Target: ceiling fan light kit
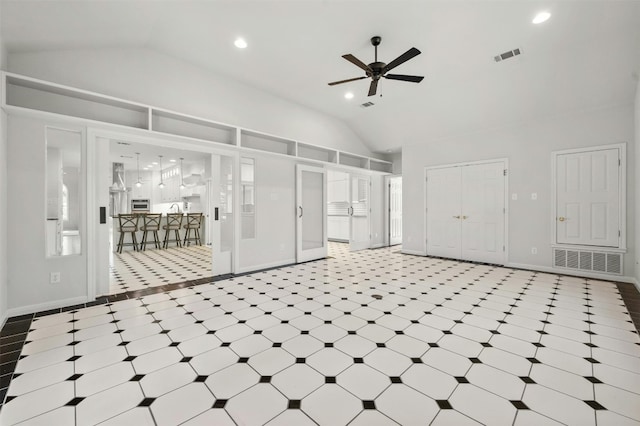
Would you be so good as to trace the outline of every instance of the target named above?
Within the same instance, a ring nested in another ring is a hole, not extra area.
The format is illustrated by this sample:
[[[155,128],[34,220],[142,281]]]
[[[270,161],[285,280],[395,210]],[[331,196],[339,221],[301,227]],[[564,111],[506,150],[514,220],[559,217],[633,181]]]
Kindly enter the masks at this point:
[[[331,86],[364,79],[369,78],[373,79],[371,80],[368,96],[372,96],[376,94],[379,81],[381,77],[388,79],[418,83],[422,81],[424,77],[419,76],[396,74],[387,74],[387,72],[420,54],[421,53],[417,48],[413,47],[389,63],[378,62],[377,48],[381,42],[381,36],[375,36],[371,38],[371,43],[374,47],[375,51],[375,55],[374,62],[367,65],[351,54],[345,54],[342,57],[365,71],[366,76],[352,78],[328,83]]]

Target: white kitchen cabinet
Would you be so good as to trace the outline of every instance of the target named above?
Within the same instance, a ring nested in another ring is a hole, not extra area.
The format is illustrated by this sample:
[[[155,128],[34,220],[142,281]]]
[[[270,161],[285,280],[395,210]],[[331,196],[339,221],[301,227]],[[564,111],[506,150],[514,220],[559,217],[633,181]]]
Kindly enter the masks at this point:
[[[328,216],[327,221],[327,225],[328,239],[335,240],[349,241],[350,237],[349,232],[349,216]]]

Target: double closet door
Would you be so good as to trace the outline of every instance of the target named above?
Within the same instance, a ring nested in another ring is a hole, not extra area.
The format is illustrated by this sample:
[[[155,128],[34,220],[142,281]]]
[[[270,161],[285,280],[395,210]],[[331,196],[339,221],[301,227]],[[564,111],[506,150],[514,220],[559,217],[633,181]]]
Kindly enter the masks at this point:
[[[505,184],[506,166],[504,161],[489,163],[427,169],[426,220],[427,255],[499,264],[505,264]]]

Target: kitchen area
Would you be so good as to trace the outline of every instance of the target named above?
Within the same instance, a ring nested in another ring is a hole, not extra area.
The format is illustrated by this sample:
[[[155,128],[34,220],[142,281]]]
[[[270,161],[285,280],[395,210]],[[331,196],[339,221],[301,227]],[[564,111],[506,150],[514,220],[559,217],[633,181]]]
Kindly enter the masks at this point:
[[[111,230],[111,250],[116,251],[121,232],[118,217],[122,214],[134,214],[140,216],[135,233],[138,250],[142,241],[144,225],[143,219],[145,214],[162,214],[158,233],[160,238],[164,239],[164,227],[167,223],[167,215],[181,213],[184,217],[179,234],[184,243],[186,219],[187,215],[201,213],[203,217],[207,217],[207,180],[211,175],[211,166],[208,154],[191,152],[146,145],[139,145],[122,141],[111,141],[110,176],[109,180],[112,184],[109,189],[109,217],[112,221]],[[206,220],[202,219],[198,230],[200,246],[212,243],[206,231]],[[131,232],[127,232],[122,250],[134,250]],[[192,240],[186,240],[187,246],[196,243],[193,231],[189,236]],[[172,241],[172,246],[178,246],[177,241]],[[147,243],[147,249],[156,247]]]

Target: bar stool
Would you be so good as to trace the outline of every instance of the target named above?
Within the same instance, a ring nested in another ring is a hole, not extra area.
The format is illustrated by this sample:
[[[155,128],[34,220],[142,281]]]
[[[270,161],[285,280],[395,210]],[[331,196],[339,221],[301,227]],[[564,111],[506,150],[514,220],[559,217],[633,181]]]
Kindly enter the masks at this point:
[[[165,231],[163,243],[163,248],[168,248],[169,242],[175,242],[178,247],[182,247],[181,238],[179,232],[182,226],[183,217],[183,213],[167,213],[167,224],[162,226]],[[173,240],[170,239],[170,231],[174,231],[175,235],[175,239]]]
[[[138,232],[138,215],[134,214],[118,214],[119,224],[119,230],[120,234],[119,239],[117,246],[117,252],[122,254],[122,249],[124,245],[133,245],[135,251],[138,251],[138,245],[136,235],[137,230]],[[125,232],[131,234],[132,243],[124,243]]]
[[[195,241],[195,244],[202,245],[199,232],[202,219],[203,215],[202,213],[187,213],[187,223],[183,226],[186,230],[183,245],[187,245],[187,241]],[[194,237],[190,237],[192,229],[194,232]]]
[[[143,215],[143,225],[140,230],[144,232],[141,244],[141,250],[146,250],[146,246],[148,242],[148,232],[152,232],[153,237],[154,241],[154,245],[156,249],[161,249],[160,240],[158,234],[160,228],[161,214],[154,214],[148,213]]]

